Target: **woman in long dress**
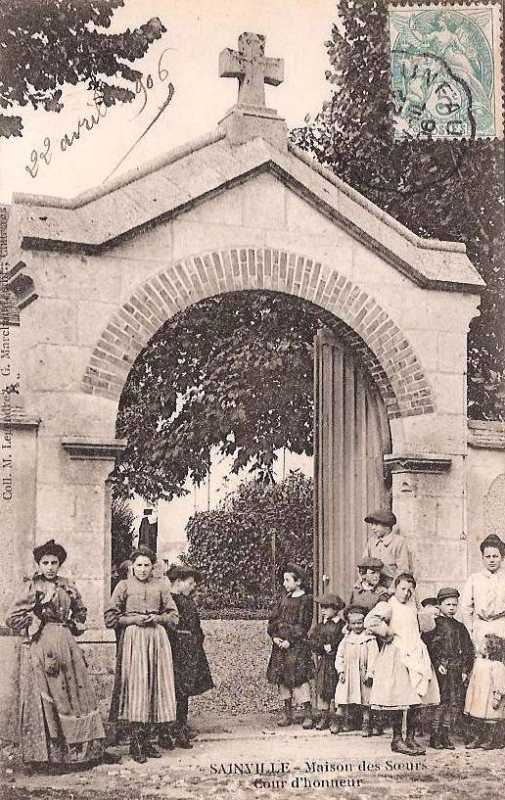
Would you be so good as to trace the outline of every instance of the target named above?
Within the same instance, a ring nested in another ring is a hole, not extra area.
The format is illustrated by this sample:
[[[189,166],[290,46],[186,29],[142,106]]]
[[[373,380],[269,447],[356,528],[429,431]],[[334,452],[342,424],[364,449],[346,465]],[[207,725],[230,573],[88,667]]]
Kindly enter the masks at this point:
[[[481,542],[480,547],[484,570],[469,577],[462,593],[461,604],[462,619],[472,638],[476,653],[476,659],[469,683],[465,705],[465,713],[477,721],[474,726],[474,739],[465,746],[469,749],[479,748],[492,749],[498,746],[496,721],[503,718],[503,708],[493,709],[492,698],[496,672],[499,668],[498,662],[490,658],[488,652],[489,638],[502,640],[502,649],[505,653],[505,544],[497,535],[491,534]]]
[[[116,585],[104,615],[106,626],[120,631],[118,646],[115,681],[110,714],[110,720],[128,722],[130,726],[130,753],[134,760],[144,764],[147,757],[157,757],[161,755],[148,739],[151,725],[163,726],[176,720],[176,705],[172,653],[166,628],[176,628],[179,618],[177,608],[169,590],[169,584],[166,579],[151,576],[157,555],[142,545],[131,556],[133,575]]]
[[[393,736],[391,747],[392,751],[412,755],[425,755],[425,749],[416,742],[414,737],[419,709],[423,706],[440,704],[439,688],[426,645],[421,638],[421,633],[435,629],[434,617],[428,612],[418,611],[413,595],[416,584],[412,574],[404,573],[397,576],[394,583],[394,595],[386,602],[381,601],[371,610],[365,619],[365,629],[379,637],[385,643],[376,660],[370,702],[372,709],[396,712],[393,723]],[[406,739],[401,738],[403,710],[407,710],[407,720]]]
[[[102,742],[105,734],[94,693],[81,650],[73,638],[83,632],[87,612],[76,586],[57,572],[68,556],[63,547],[51,540],[32,551],[38,568],[32,578],[27,580],[15,602],[6,622],[9,627],[26,635],[21,662],[21,743],[24,762],[44,764],[83,764],[103,759]]]

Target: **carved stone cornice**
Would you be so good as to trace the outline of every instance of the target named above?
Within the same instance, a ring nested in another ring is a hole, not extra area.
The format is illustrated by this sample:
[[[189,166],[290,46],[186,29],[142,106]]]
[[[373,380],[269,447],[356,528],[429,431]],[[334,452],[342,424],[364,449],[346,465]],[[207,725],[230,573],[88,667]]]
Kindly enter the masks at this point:
[[[447,472],[451,467],[452,461],[451,457],[434,454],[416,454],[405,453],[401,454],[388,454],[384,456],[384,461],[386,469],[392,473],[432,473],[434,474]]]
[[[126,447],[127,443],[127,439],[113,439],[107,440],[77,437],[75,438],[62,438],[61,442],[62,446],[69,455],[71,460],[114,460]]]

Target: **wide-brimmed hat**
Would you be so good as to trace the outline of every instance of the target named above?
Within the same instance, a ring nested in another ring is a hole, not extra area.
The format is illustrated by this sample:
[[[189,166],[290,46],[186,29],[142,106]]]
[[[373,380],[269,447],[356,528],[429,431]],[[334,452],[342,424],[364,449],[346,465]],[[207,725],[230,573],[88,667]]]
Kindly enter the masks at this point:
[[[36,563],[39,563],[42,558],[47,555],[53,555],[58,559],[59,565],[63,564],[67,557],[67,553],[63,546],[56,543],[54,539],[50,539],[45,543],[33,549],[33,556]]]
[[[174,564],[169,567],[166,573],[166,575],[170,581],[181,580],[186,580],[190,578],[194,578],[195,582],[199,583],[202,579],[202,575],[200,571],[190,565]]]
[[[384,567],[384,563],[379,559],[371,557],[363,557],[357,564],[358,568],[363,569],[370,569],[379,571],[383,571]]]
[[[505,555],[505,544],[499,536],[495,534],[489,534],[480,544],[480,550],[483,554],[485,547],[490,547],[497,548],[500,552],[502,556]]]
[[[455,598],[459,599],[460,595],[459,591],[457,589],[450,587],[444,587],[439,590],[437,594],[437,598],[439,603],[443,600],[450,598]]]
[[[385,509],[380,509],[370,513],[366,516],[364,521],[367,523],[378,523],[386,526],[391,528],[396,525],[397,521],[396,517],[392,511]]]
[[[326,594],[324,595],[318,595],[315,599],[318,604],[323,608],[325,607],[329,607],[333,608],[338,611],[343,609],[345,607],[345,603],[343,599],[339,596],[335,594]]]

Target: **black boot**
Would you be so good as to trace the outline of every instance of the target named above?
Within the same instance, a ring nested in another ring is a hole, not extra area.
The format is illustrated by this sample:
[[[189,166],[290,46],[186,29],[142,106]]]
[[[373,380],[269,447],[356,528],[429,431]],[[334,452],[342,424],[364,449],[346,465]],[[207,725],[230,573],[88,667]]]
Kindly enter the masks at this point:
[[[407,726],[405,743],[410,749],[413,755],[426,755],[426,750],[414,738],[418,725],[418,714],[410,708],[407,713]]]
[[[489,732],[487,728],[487,725],[479,720],[479,721],[474,724],[474,738],[470,741],[466,743],[465,748],[470,749],[482,748],[484,744],[486,744],[489,736]]]
[[[438,749],[439,750],[444,749],[444,745],[442,744],[440,732],[439,732],[438,728],[432,730],[430,736],[429,742],[429,746],[434,749]]]
[[[481,749],[488,750],[493,750],[499,748],[497,737],[497,725],[492,725],[489,737],[487,739],[484,743],[480,745]]]
[[[184,728],[176,725],[174,729],[173,737],[175,746],[184,749],[192,749],[193,745],[191,741]]]
[[[443,748],[450,750],[455,750],[455,746],[451,740],[449,734],[449,728],[442,727],[440,734],[440,741]]]
[[[143,746],[143,751],[146,757],[160,758],[162,755],[160,752],[151,741],[151,734],[152,726],[147,724],[143,725],[141,734]]]
[[[277,722],[277,727],[286,727],[292,725],[293,721],[292,708],[292,703],[291,699],[289,699],[284,701],[284,708]]]
[[[341,728],[342,721],[342,717],[339,715],[335,714],[332,719],[330,725],[330,733],[336,735],[340,732]]]
[[[302,728],[306,730],[314,729],[314,723],[312,713],[312,706],[310,701],[303,703],[304,711],[304,717],[302,723]]]
[[[142,731],[143,726],[142,723],[131,723],[130,728],[130,746],[129,751],[132,759],[139,763],[145,763],[147,759],[144,751]]]
[[[315,726],[316,730],[324,730],[328,729],[329,725],[329,710],[323,710]]]
[[[175,746],[171,736],[171,724],[164,723],[159,726],[158,744],[162,749],[169,750],[173,750]]]

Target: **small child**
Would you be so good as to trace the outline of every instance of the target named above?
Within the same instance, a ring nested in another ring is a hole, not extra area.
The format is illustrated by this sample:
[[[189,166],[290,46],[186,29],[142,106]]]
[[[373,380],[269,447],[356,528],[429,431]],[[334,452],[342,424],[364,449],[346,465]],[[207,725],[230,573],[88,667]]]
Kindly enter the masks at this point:
[[[485,750],[498,749],[501,745],[498,740],[499,730],[499,722],[505,718],[505,649],[505,641],[500,637],[493,634],[487,634],[484,639],[485,656],[476,658],[467,690],[464,713],[473,718],[476,731],[476,738],[465,745],[467,749],[481,748]]]
[[[378,646],[375,636],[364,630],[365,610],[357,606],[347,608],[344,612],[344,617],[347,623],[348,630],[338,647],[335,662],[335,667],[338,674],[338,682],[335,694],[335,706],[336,710],[335,725],[330,732],[338,734],[343,716],[343,707],[356,704],[362,708],[362,735],[368,737],[372,735],[370,712],[370,691],[373,681],[375,662],[379,652]]]
[[[335,668],[335,660],[337,649],[343,637],[344,621],[337,616],[345,606],[344,601],[337,595],[329,594],[315,598],[321,609],[322,622],[314,625],[309,634],[309,643],[312,650],[317,655],[317,660],[315,684],[317,705],[321,712],[319,719],[315,726],[317,730],[328,730],[330,719],[330,705],[334,698],[337,681],[337,674]]]
[[[289,726],[293,723],[292,708],[293,701],[303,705],[304,710],[303,729],[313,729],[313,724],[309,680],[313,677],[314,669],[310,647],[307,638],[313,617],[312,598],[305,593],[307,581],[304,571],[299,565],[289,562],[285,568],[283,583],[286,595],[280,602],[269,619],[267,631],[273,642],[271,654],[267,670],[267,681],[278,685],[279,695],[284,704],[284,710],[278,721],[279,727]]]
[[[353,588],[348,606],[358,606],[367,612],[374,608],[380,600],[388,600],[390,595],[386,589],[391,582],[392,575],[389,570],[380,559],[365,556],[357,565],[359,574],[359,579]]]
[[[440,692],[440,705],[434,708],[431,723],[430,748],[455,750],[450,737],[454,717],[460,715],[463,709],[467,682],[474,663],[474,648],[469,634],[465,626],[454,618],[458,609],[459,593],[455,588],[446,587],[439,590],[436,598],[440,614],[436,616],[435,629],[426,635],[425,639],[438,680]]]

